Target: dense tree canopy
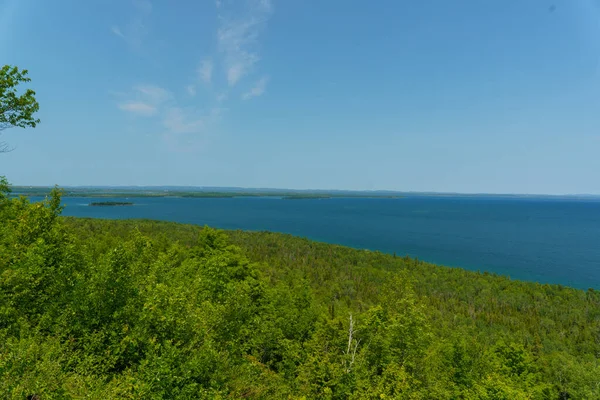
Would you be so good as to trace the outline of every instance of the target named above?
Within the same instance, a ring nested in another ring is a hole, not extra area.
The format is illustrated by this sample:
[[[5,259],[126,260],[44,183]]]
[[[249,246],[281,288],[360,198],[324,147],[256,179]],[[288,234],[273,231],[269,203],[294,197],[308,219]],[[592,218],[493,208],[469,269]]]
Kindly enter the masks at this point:
[[[42,203],[30,203],[24,198],[0,197],[0,397],[10,399],[37,398],[44,399],[86,398],[95,399],[386,399],[600,399],[600,292],[514,281],[507,278],[435,266],[407,258],[346,248],[268,232],[223,232],[208,228],[151,221],[113,221],[61,218],[60,192],[56,190]]]
[[[4,65],[0,70],[0,131],[13,127],[34,127],[41,121],[33,116],[39,109],[39,105],[35,98],[35,93],[32,89],[28,89],[20,95],[18,91],[19,85],[30,82],[27,70],[20,70],[15,66]],[[0,152],[8,151],[8,145],[4,143],[0,142]]]

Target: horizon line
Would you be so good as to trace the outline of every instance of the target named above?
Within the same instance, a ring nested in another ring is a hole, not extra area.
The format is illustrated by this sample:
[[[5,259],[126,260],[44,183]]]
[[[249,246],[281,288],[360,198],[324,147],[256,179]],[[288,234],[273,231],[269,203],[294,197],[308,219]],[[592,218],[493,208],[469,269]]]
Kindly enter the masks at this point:
[[[261,187],[225,186],[204,186],[182,185],[70,185],[58,186],[60,188],[87,189],[95,189],[99,188],[110,189],[129,188],[133,189],[154,188],[181,188],[200,189],[204,190],[209,189],[225,189],[229,190],[233,189],[257,191],[257,190],[268,191],[272,191],[309,192],[350,192],[361,193],[384,192],[394,194],[424,194],[445,195],[498,196],[537,196],[560,197],[600,197],[600,193],[596,194],[590,193],[563,193],[559,194],[539,193],[525,193],[507,192],[503,193],[485,192],[422,191],[405,191],[389,189],[304,189]],[[9,185],[14,188],[32,188],[53,189],[55,185]]]

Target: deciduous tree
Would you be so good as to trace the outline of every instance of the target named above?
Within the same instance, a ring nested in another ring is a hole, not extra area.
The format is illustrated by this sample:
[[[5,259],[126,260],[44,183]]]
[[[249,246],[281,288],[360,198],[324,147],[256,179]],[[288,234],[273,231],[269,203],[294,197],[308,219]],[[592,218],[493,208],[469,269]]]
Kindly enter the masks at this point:
[[[17,127],[23,128],[28,127],[34,127],[41,121],[33,116],[39,109],[39,105],[35,97],[36,92],[31,89],[26,89],[24,93],[20,94],[18,90],[20,84],[31,82],[27,70],[20,70],[15,66],[5,65],[0,70],[0,132],[8,128]],[[0,142],[0,153],[9,151],[8,145],[4,142]]]

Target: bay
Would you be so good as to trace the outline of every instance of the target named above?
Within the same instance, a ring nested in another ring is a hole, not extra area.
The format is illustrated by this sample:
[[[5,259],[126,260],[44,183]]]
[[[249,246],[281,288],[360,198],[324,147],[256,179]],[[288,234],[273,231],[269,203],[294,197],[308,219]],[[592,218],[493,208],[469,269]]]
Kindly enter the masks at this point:
[[[343,198],[288,200],[272,197],[205,198],[91,198],[64,197],[64,216],[116,219],[142,218],[212,226],[217,228],[283,232],[320,241],[414,257],[431,263],[507,275],[514,279],[560,284],[584,289],[591,288],[600,289],[600,201],[596,199],[507,198],[448,196],[412,196],[398,199],[372,198]],[[88,204],[95,201],[133,201],[134,206],[92,207]]]

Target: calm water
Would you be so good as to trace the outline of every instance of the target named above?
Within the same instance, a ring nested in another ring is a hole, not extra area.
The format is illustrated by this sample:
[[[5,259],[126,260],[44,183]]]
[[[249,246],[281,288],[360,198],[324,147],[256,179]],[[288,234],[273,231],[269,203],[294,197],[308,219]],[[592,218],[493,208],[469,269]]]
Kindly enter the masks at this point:
[[[235,198],[231,199],[189,198],[142,198],[130,199],[137,205],[126,207],[88,207],[91,201],[118,201],[123,199],[63,198],[66,205],[63,215],[113,219],[144,218],[205,225],[227,229],[266,230],[290,233],[321,241],[411,256],[434,263],[508,275],[512,278],[562,284],[586,289],[590,287],[600,289],[600,200],[582,200],[530,199],[409,197],[400,199],[352,199],[344,198],[313,200],[283,200],[275,198]]]

